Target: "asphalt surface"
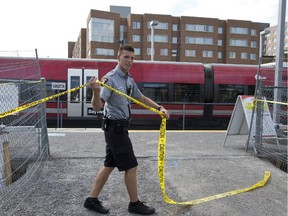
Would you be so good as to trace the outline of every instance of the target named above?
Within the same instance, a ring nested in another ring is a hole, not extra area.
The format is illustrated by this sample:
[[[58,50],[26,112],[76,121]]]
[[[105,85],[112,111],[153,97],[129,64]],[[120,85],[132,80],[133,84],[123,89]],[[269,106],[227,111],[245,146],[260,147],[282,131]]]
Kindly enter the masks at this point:
[[[139,164],[138,173],[139,198],[157,209],[155,215],[164,215],[226,216],[260,216],[267,215],[287,216],[287,174],[270,163],[255,157],[253,150],[245,151],[246,135],[228,136],[225,147],[222,146],[226,134],[225,131],[167,131],[167,143],[165,169],[165,183],[167,196],[176,201],[188,201],[219,194],[230,191],[249,187],[262,180],[266,171],[271,171],[271,177],[265,186],[251,191],[191,206],[173,205],[169,204],[164,201],[159,183],[157,169],[157,155],[158,131],[129,131],[130,135]],[[46,162],[39,181],[31,186],[32,190],[28,196],[19,203],[16,199],[8,205],[18,206],[11,215],[75,215],[80,216],[101,215],[83,208],[83,203],[89,192],[96,173],[102,164],[105,151],[104,133],[99,129],[69,129],[49,129],[50,158]],[[127,210],[129,200],[123,180],[123,174],[114,169],[99,198],[110,211],[110,215],[131,215]]]

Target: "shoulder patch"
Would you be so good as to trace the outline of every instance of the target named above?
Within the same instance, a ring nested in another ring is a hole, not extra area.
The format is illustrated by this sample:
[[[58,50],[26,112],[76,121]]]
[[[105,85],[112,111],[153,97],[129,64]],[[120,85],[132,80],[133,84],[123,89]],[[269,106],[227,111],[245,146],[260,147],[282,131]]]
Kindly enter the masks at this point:
[[[109,80],[105,77],[104,76],[101,80],[102,83],[107,84],[105,83]]]

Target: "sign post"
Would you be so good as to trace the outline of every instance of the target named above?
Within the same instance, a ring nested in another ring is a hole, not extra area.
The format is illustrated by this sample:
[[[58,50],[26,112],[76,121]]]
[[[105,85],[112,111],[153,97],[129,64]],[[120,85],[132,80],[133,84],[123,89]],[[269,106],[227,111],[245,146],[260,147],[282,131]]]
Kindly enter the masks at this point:
[[[52,88],[53,90],[57,90],[57,94],[59,94],[59,90],[66,90],[66,83],[52,82]],[[59,113],[60,109],[59,107],[60,103],[60,99],[61,98],[57,97],[57,128],[59,128],[59,115],[60,115]],[[61,128],[62,126],[62,102],[61,104]]]

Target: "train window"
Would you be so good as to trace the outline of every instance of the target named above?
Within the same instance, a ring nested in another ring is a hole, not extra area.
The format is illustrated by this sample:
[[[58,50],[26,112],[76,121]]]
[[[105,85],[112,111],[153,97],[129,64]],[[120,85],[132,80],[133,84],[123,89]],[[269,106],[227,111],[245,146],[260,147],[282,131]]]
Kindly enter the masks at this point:
[[[143,86],[142,91],[144,95],[148,97],[157,102],[168,102],[168,86],[167,84],[159,83],[144,83]]]
[[[90,103],[92,99],[93,93],[93,92],[90,86],[87,86],[86,89],[86,103]],[[86,83],[90,83],[89,82],[92,77],[93,76],[87,76],[86,79]]]
[[[248,95],[254,95],[255,93],[255,86],[253,85],[249,85],[248,88]]]
[[[76,91],[71,92],[70,96],[70,100],[68,100],[72,103],[79,103],[80,101],[80,90],[76,90]],[[71,76],[70,85],[71,83],[71,89],[76,87],[80,86],[80,77],[78,76]]]
[[[242,85],[228,85],[222,84],[220,85],[219,86],[219,103],[235,103],[238,95],[244,95],[244,86]]]
[[[175,102],[200,102],[200,85],[198,84],[175,84],[174,87],[174,94]]]

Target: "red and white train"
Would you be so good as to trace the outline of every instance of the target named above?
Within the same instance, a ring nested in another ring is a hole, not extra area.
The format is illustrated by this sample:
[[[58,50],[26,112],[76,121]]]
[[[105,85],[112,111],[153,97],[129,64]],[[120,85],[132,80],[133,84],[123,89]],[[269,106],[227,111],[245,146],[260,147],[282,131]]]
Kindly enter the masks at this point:
[[[255,77],[257,73],[258,67],[254,65],[238,65],[216,64],[161,62],[135,61],[130,72],[141,90],[144,94],[163,106],[171,112],[171,118],[167,123],[167,128],[171,129],[214,128],[226,128],[233,110],[237,95],[254,95],[256,81]],[[54,88],[58,83],[67,90],[81,85],[87,83],[92,76],[98,77],[99,79],[116,66],[117,62],[113,60],[61,59],[39,59],[41,72],[41,76],[47,79],[47,96],[53,95],[64,90],[58,90]],[[95,113],[92,108],[91,104],[92,92],[89,86],[79,90],[60,97],[60,109],[57,99],[48,101],[46,106],[48,125],[52,126],[61,113],[61,122],[63,122],[63,127],[71,127],[85,123],[87,127],[96,126],[100,126],[101,113]],[[132,117],[131,126],[139,126],[145,128],[159,127],[160,119],[158,115],[135,104],[132,104]]]
[[[197,63],[167,62],[135,61],[130,72],[138,85],[139,89],[146,95],[169,110],[171,118],[167,123],[167,129],[199,129],[211,128],[226,129],[228,125],[234,106],[236,99],[238,95],[254,95],[258,65],[207,64]],[[100,80],[106,73],[115,68],[117,61],[113,60],[95,59],[63,59],[41,58],[39,60],[41,74],[46,80],[47,97],[87,83],[91,77],[98,77]],[[59,126],[66,127],[100,127],[102,116],[101,112],[95,113],[91,105],[92,92],[89,86],[72,92],[46,102],[47,123],[49,127]],[[153,129],[159,128],[160,120],[160,116],[136,104],[132,104],[132,115],[131,128]],[[10,73],[8,68],[12,68],[16,65],[21,66],[23,70],[32,80],[39,79],[39,77],[32,77],[33,72],[32,69],[25,69],[30,63],[25,60],[23,60],[15,59],[0,59],[0,63],[5,62],[1,68],[0,78],[10,77],[10,79],[19,79],[19,73]],[[285,68],[285,74],[284,78],[287,84],[287,68]],[[274,74],[272,70],[271,76],[267,80],[274,80]]]

